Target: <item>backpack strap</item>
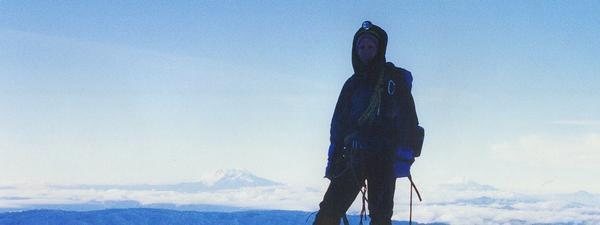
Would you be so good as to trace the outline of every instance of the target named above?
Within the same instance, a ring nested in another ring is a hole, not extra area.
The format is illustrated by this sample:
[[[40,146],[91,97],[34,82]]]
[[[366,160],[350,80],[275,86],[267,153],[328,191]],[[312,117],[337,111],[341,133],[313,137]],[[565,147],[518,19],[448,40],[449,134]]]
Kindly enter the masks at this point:
[[[412,183],[410,186],[410,197],[409,212],[409,225],[412,225],[412,197],[413,192]]]
[[[413,188],[417,194],[418,197],[420,202],[422,201],[422,199],[420,194],[413,181],[411,176],[408,176],[408,178],[410,182],[410,201],[409,218],[409,224],[412,225],[412,204]]]

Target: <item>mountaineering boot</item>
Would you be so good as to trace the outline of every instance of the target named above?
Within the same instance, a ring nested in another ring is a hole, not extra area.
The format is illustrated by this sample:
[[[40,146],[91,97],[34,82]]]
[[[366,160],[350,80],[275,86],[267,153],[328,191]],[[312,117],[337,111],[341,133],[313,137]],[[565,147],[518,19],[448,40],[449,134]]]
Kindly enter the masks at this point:
[[[338,218],[324,214],[320,212],[318,212],[314,221],[313,225],[339,225],[340,223],[340,218]]]

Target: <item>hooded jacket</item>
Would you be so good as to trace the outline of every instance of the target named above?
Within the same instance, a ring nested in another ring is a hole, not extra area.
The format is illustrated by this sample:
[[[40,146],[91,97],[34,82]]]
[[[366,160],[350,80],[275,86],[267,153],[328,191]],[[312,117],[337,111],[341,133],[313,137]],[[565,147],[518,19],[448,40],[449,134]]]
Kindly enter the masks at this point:
[[[328,152],[328,162],[325,177],[332,179],[334,163],[345,147],[359,148],[390,154],[394,161],[394,174],[398,177],[405,177],[410,175],[410,167],[414,161],[414,154],[408,142],[414,133],[414,129],[418,124],[414,101],[411,93],[412,83],[412,76],[410,72],[386,61],[385,56],[388,38],[385,31],[374,24],[370,29],[361,28],[355,33],[352,45],[352,62],[354,73],[344,84],[337,102],[331,123],[330,134],[330,144]],[[378,52],[369,65],[364,65],[359,59],[356,46],[359,37],[367,31],[378,39]],[[358,120],[370,103],[378,78],[375,74],[383,70],[384,85],[380,103],[374,120],[367,124],[359,124]]]

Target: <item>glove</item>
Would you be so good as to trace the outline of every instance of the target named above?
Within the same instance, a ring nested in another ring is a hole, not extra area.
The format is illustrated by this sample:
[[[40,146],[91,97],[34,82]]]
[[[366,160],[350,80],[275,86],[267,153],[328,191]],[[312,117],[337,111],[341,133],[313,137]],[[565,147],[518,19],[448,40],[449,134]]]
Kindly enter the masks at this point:
[[[393,165],[394,167],[394,172],[396,177],[406,177],[410,176],[410,168],[414,161],[414,153],[412,149],[407,147],[400,147],[395,150],[395,152]]]

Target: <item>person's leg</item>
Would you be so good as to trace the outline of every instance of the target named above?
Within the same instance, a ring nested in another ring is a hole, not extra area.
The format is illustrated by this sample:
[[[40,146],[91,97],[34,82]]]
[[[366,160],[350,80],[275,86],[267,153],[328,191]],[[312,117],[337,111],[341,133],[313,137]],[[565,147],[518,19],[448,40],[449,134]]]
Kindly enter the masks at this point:
[[[361,183],[364,183],[365,175],[360,168],[360,160],[356,155],[352,157],[346,156],[345,158],[340,160],[340,166],[336,166],[335,173],[324,196],[322,201],[319,205],[320,208],[313,224],[316,225],[339,225],[340,219],[344,215],[355,199],[361,188]],[[355,161],[354,163],[350,164],[351,159]]]
[[[396,178],[393,172],[393,162],[391,157],[385,154],[376,154],[369,157],[367,173],[368,201],[369,215],[371,219],[370,225],[391,225],[391,218],[393,214],[393,202]]]

